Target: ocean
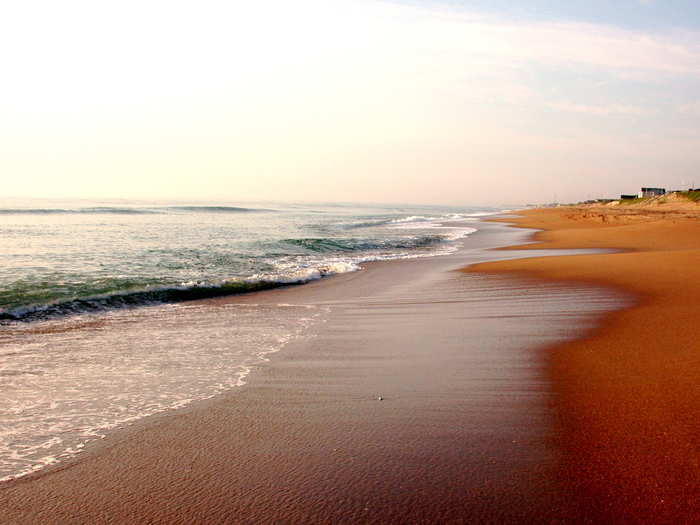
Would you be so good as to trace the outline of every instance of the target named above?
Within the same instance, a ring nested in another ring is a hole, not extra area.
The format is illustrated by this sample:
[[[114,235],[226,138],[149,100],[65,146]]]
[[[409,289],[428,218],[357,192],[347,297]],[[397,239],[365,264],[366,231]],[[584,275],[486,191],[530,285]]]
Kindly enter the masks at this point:
[[[302,304],[208,304],[191,300],[213,298],[284,286],[299,285],[360,269],[363,262],[431,257],[455,253],[476,229],[479,217],[501,211],[493,208],[286,203],[175,203],[9,200],[0,203],[0,481],[19,477],[78,454],[88,443],[143,417],[182,407],[242,385],[250,371],[290,341],[305,334],[328,314],[327,306]]]

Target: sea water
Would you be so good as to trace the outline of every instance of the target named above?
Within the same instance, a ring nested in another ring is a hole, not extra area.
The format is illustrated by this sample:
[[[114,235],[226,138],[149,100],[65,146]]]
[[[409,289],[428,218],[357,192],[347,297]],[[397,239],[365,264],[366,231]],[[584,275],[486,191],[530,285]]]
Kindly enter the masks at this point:
[[[433,255],[455,249],[454,242],[474,230],[454,223],[492,210],[481,208],[408,207],[361,207],[350,205],[211,204],[207,205],[175,204],[171,205],[91,202],[0,202],[0,320],[34,320],[56,315],[215,296],[291,283],[302,283],[337,273],[357,270],[362,261]]]
[[[498,210],[482,208],[284,204],[274,203],[167,203],[60,201],[0,201],[0,481],[16,478],[80,453],[87,443],[117,428],[149,415],[184,406],[244,384],[250,369],[325,317],[327,309],[311,305],[202,304],[190,300],[222,296],[315,280],[359,269],[361,262],[433,256],[454,252],[473,229],[475,218]]]

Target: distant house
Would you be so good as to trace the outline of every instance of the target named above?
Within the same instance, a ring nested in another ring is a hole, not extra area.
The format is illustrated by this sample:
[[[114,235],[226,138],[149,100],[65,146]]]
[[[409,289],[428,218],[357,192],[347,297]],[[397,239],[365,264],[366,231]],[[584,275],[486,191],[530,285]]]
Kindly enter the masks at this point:
[[[666,194],[666,190],[663,188],[646,188],[642,187],[639,194],[639,198],[645,198],[654,197]]]
[[[623,194],[620,196],[620,200],[630,200],[638,198],[638,196],[637,195]]]

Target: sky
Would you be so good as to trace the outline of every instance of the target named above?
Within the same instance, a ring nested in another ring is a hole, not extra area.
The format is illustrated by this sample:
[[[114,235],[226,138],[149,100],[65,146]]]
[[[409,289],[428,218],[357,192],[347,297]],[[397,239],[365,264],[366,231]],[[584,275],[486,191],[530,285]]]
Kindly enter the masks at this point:
[[[277,200],[479,205],[567,202],[637,192],[640,186],[700,187],[700,5],[694,0],[340,0],[172,1],[148,0],[112,2],[64,0],[5,2],[0,9],[0,167],[4,197],[214,200],[224,202]]]

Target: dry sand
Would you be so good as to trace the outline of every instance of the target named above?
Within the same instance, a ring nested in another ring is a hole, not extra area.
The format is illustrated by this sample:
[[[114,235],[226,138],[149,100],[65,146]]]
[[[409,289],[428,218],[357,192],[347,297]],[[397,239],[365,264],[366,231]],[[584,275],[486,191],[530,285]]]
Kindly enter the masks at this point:
[[[527,211],[513,221],[519,226],[546,230],[535,235],[538,242],[521,248],[598,248],[621,249],[625,252],[548,258],[534,258],[479,264],[468,271],[524,274],[550,280],[594,283],[633,292],[640,300],[637,306],[610,315],[592,337],[555,346],[549,354],[549,375],[555,392],[559,422],[557,435],[564,453],[560,473],[569,490],[590,512],[590,519],[600,523],[700,523],[700,326],[700,217],[697,204],[678,207],[559,208]]]

